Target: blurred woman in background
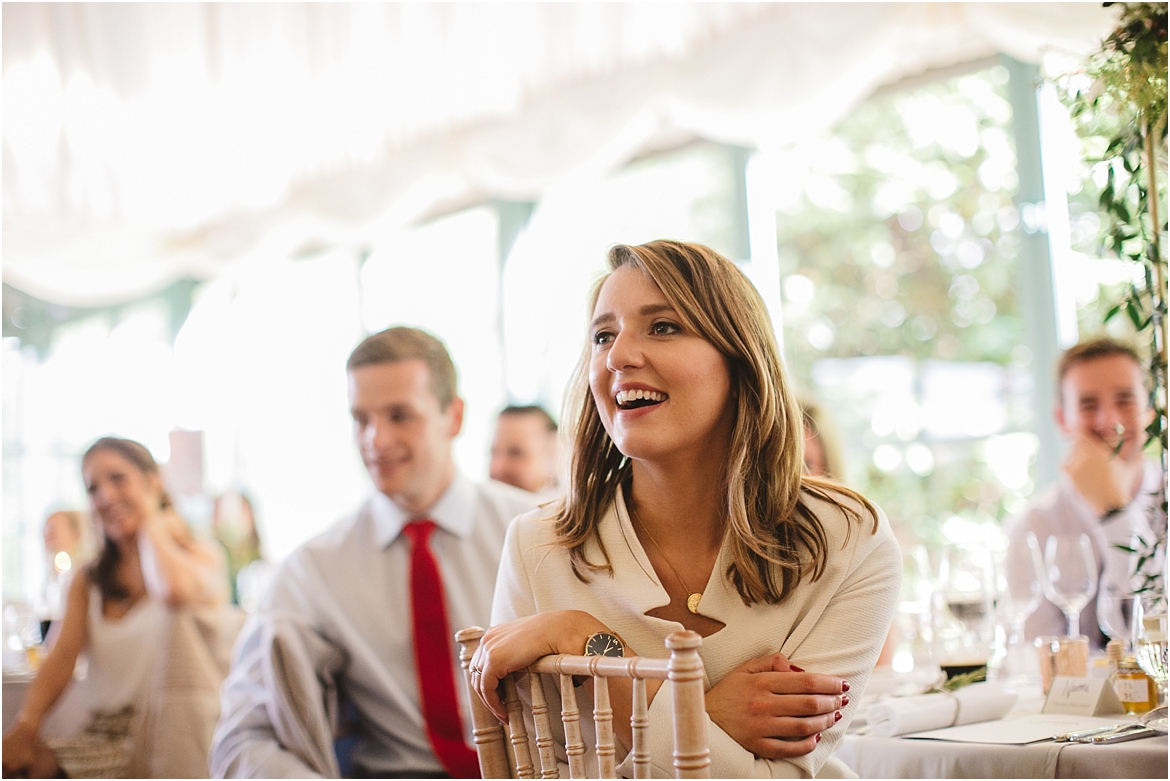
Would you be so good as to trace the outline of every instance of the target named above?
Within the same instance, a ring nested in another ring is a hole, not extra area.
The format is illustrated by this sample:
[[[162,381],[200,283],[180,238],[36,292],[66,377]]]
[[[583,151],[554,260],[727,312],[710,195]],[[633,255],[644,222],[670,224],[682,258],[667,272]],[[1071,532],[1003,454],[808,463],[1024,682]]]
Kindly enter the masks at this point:
[[[263,567],[263,554],[253,506],[249,497],[237,490],[216,497],[212,520],[212,534],[222,547],[227,559],[228,574],[231,586],[231,603],[251,609],[247,585],[249,573],[262,571],[253,565],[260,561]]]
[[[118,777],[126,775],[135,712],[146,699],[158,653],[167,640],[169,607],[222,605],[227,592],[221,559],[215,551],[195,541],[174,508],[163,486],[158,465],[145,447],[131,440],[108,437],[97,440],[82,457],[82,475],[92,511],[102,530],[102,547],[96,560],[78,572],[70,586],[61,631],[36,677],[30,685],[15,724],[3,740],[4,776],[54,777],[63,772],[72,777]],[[39,736],[42,720],[70,682],[78,656],[84,650],[89,658],[85,685],[91,721],[78,737],[45,741]]]
[[[839,439],[835,428],[821,404],[806,397],[800,400],[805,444],[803,458],[806,471],[810,476],[840,482],[845,481],[845,466]]]
[[[59,623],[64,614],[65,598],[72,578],[78,567],[83,566],[93,555],[93,545],[90,522],[85,513],[75,510],[58,510],[47,514],[42,528],[46,565],[46,579],[38,608],[42,626],[42,637],[46,637],[49,629],[53,622]]]

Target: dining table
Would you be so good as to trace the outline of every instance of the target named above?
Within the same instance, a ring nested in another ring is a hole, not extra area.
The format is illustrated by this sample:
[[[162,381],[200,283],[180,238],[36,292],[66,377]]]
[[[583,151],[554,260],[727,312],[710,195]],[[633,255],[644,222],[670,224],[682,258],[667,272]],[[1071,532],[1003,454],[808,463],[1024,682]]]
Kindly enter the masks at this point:
[[[46,714],[39,734],[47,738],[75,736],[85,725],[88,717],[85,692],[85,672],[83,668],[77,671],[56,702]],[[4,669],[3,674],[2,704],[3,718],[3,732],[7,734],[15,723],[29,686],[35,677],[35,672],[24,669]]]
[[[863,778],[1168,778],[1168,741],[1165,733],[1123,742],[1100,744],[1043,740],[1026,744],[971,742],[911,736],[881,737],[866,732],[865,719],[862,715],[837,749],[836,756]],[[1013,720],[1023,724],[1041,713],[1045,699],[1037,687],[1020,687],[1017,703],[1000,721],[1010,734]],[[1120,715],[1108,718],[1121,721],[1137,717]]]
[[[1024,745],[992,745],[896,737],[886,738],[848,734],[835,754],[862,778],[1167,778],[1168,745],[1166,734],[1115,744],[1097,745],[1081,743],[1036,743]]]

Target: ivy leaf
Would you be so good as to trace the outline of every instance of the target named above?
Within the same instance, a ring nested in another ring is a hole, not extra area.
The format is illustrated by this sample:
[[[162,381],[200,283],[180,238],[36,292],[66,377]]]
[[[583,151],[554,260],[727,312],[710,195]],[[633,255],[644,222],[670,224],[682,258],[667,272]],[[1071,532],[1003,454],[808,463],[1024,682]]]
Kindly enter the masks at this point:
[[[1132,299],[1126,301],[1125,308],[1131,322],[1138,331],[1142,330],[1145,326],[1145,319],[1138,304]]]

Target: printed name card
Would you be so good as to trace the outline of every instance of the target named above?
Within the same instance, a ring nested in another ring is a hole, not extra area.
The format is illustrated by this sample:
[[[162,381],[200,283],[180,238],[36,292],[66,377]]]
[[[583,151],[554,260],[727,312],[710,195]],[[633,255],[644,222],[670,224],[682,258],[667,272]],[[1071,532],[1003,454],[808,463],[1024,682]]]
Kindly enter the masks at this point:
[[[1041,713],[1086,716],[1099,716],[1125,713],[1125,711],[1107,678],[1079,678],[1058,676],[1054,678]]]

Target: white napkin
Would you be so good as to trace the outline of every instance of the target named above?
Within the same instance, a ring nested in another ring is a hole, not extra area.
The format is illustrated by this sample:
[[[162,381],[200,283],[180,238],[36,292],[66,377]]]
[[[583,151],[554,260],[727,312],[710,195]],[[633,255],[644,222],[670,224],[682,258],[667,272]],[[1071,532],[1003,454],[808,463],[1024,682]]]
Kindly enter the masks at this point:
[[[1016,703],[1018,694],[1004,690],[998,683],[986,682],[967,685],[952,693],[941,693],[889,699],[875,703],[868,709],[868,722],[871,736],[890,737],[928,730],[998,719],[1006,715]]]

